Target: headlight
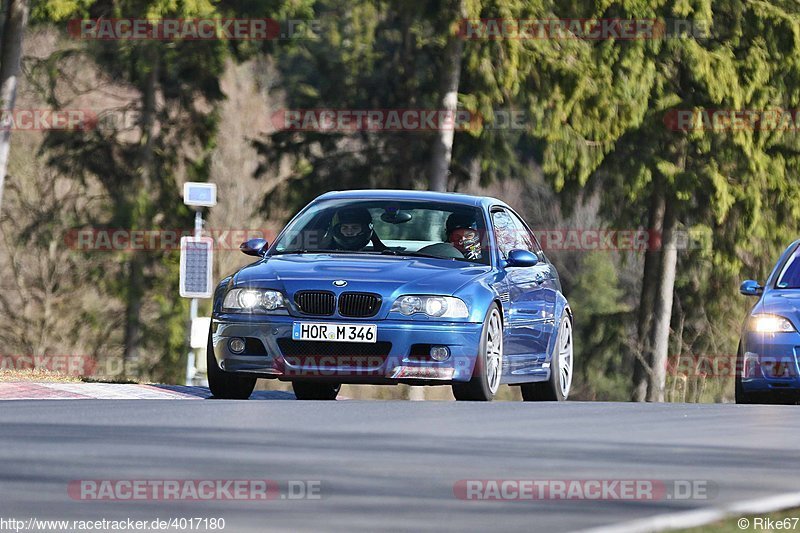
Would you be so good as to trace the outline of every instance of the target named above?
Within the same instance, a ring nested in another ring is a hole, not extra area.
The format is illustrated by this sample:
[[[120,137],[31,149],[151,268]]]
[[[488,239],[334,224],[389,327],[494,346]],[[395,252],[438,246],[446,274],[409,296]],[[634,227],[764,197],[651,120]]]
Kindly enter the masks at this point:
[[[232,289],[226,295],[223,302],[223,309],[244,312],[249,312],[272,311],[278,309],[285,308],[285,304],[283,296],[281,292],[273,290],[247,289]]]
[[[764,333],[791,332],[795,332],[796,331],[792,323],[784,317],[776,315],[764,314],[758,314],[751,317],[750,328],[753,331]]]
[[[398,298],[394,303],[390,311],[397,311],[404,315],[409,316],[418,313],[423,313],[431,317],[452,318],[467,318],[469,315],[469,310],[466,304],[460,298],[441,296],[424,296],[408,295]]]

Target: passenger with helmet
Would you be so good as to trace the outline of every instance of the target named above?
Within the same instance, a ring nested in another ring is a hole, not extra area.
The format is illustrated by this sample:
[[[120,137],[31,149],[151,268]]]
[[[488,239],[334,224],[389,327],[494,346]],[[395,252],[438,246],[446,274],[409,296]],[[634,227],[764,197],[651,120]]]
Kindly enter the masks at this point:
[[[468,259],[473,260],[480,259],[482,254],[481,249],[481,239],[477,222],[473,215],[462,213],[453,213],[448,218],[445,225],[447,240],[452,245]]]
[[[362,250],[371,243],[376,251],[380,251],[386,248],[374,232],[372,217],[368,209],[359,207],[341,208],[335,215],[331,223],[331,230],[332,246],[337,249],[353,251],[358,251]]]

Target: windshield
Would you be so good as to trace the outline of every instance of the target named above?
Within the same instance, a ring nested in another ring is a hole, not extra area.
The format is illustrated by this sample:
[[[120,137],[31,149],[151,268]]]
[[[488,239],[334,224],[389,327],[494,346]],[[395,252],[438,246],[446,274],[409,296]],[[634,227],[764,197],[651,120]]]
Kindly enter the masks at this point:
[[[488,243],[484,242],[486,234],[484,218],[479,208],[454,204],[412,201],[380,200],[325,200],[314,204],[291,222],[272,250],[271,255],[295,253],[319,252],[423,256],[485,264],[489,264]]]
[[[776,288],[783,289],[800,289],[800,247],[787,262],[782,271],[777,282]]]

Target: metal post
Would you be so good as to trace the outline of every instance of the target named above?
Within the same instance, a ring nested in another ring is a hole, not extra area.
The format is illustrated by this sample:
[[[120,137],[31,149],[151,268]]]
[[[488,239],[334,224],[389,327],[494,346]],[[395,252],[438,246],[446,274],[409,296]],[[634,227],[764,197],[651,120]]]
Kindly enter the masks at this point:
[[[187,358],[186,377],[186,386],[192,386],[194,377],[196,370],[196,358],[195,349],[190,347]],[[197,317],[198,300],[195,298],[190,299],[190,333],[191,331],[191,325]]]
[[[193,381],[196,371],[196,356],[195,349],[190,347],[187,359],[186,378],[186,386],[193,386]],[[194,237],[198,237],[202,236],[203,218],[202,220],[201,208],[198,208],[195,215]],[[191,327],[198,315],[198,299],[193,297],[190,301],[190,333],[191,331]]]

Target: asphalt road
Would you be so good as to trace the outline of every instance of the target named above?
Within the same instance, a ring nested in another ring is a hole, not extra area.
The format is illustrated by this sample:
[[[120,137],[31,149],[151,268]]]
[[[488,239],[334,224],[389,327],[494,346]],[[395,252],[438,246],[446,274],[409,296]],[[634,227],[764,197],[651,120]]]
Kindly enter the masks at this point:
[[[274,529],[297,531],[453,530],[468,531],[512,530],[549,532],[582,530],[664,513],[709,507],[800,490],[800,408],[789,406],[573,403],[558,404],[349,401],[334,402],[179,400],[41,400],[0,402],[0,517],[83,520],[148,520],[181,517],[223,517],[228,532]],[[454,497],[454,483],[467,479],[573,479],[703,480],[715,488],[710,499],[669,500],[469,501]],[[68,495],[69,481],[88,479],[271,479],[283,485],[290,480],[319,481],[320,499],[249,501],[82,501]]]

